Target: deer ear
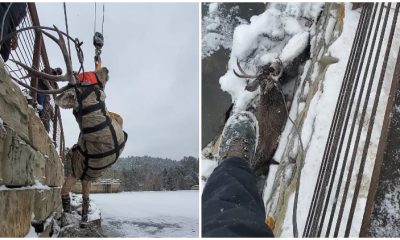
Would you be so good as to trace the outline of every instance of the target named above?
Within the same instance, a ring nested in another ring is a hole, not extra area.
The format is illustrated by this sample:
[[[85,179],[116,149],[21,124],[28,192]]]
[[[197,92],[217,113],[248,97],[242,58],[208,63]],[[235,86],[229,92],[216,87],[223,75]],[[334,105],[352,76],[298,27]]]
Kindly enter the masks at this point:
[[[258,87],[259,86],[259,82],[256,78],[255,80],[251,82],[246,86],[245,90],[249,91],[250,92],[251,92],[255,91]]]

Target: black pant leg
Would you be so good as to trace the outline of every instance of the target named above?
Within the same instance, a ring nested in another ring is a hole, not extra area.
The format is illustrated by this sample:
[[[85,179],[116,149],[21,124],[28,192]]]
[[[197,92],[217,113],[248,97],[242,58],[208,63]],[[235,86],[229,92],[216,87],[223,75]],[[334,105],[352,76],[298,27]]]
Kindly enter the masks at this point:
[[[239,158],[231,158],[223,161],[213,172],[207,182],[202,195],[202,237],[273,237],[273,233],[265,223],[265,211],[263,201],[257,190],[256,183],[256,177],[249,168],[248,163]]]

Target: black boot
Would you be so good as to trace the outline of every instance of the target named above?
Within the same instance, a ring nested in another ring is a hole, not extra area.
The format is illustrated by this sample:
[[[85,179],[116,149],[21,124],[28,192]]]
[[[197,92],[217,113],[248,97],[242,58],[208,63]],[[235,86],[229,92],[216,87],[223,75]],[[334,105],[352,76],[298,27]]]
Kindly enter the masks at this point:
[[[249,163],[250,168],[254,170],[254,166],[256,165],[254,156],[255,156],[256,147],[257,143],[257,132],[258,124],[254,115],[250,112],[243,111],[243,112],[234,113],[228,120],[223,130],[221,139],[221,143],[219,147],[219,162],[231,157],[238,157]]]
[[[62,196],[62,203],[63,211],[66,213],[71,213],[71,208],[70,199],[69,195],[67,196]]]
[[[83,198],[82,205],[82,214],[80,226],[81,228],[85,228],[87,226],[88,222],[89,203],[89,198]]]

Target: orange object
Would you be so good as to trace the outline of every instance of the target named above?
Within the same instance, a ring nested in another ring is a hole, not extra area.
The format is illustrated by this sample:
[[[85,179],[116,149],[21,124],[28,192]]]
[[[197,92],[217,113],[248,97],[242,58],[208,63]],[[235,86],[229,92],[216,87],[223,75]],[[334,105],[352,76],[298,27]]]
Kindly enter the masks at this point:
[[[96,84],[98,83],[96,74],[93,72],[83,72],[85,73],[80,73],[78,76],[79,80],[81,83],[92,84]]]
[[[272,216],[268,216],[265,221],[265,222],[272,231],[274,231],[275,227],[275,221],[273,217]]]

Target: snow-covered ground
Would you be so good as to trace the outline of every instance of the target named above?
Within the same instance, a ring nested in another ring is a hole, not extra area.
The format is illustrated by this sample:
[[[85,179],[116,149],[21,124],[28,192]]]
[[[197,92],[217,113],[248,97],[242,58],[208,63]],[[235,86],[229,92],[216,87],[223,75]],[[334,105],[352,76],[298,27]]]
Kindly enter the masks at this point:
[[[147,192],[126,192],[110,194],[92,194],[91,198],[101,211],[103,229],[106,235],[110,237],[199,237],[199,191],[170,191],[166,192],[158,191],[149,191]]]

